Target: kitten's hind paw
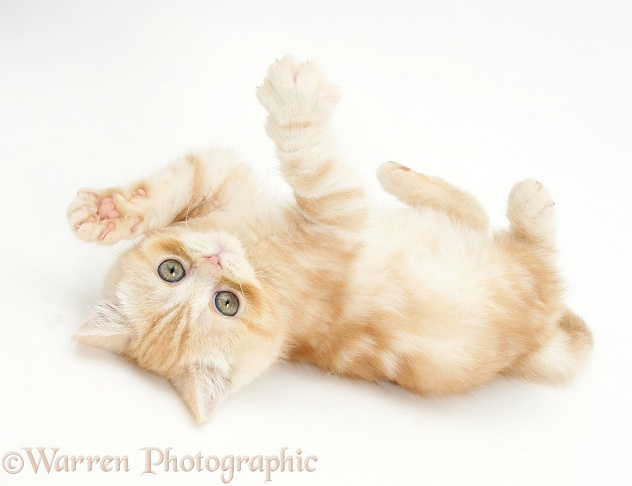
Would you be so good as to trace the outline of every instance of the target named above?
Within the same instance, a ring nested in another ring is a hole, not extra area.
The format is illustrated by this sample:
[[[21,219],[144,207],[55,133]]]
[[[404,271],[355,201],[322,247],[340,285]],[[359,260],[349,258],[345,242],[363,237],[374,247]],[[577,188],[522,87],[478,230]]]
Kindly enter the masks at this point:
[[[418,193],[420,185],[424,183],[426,176],[418,173],[405,166],[395,162],[388,162],[380,165],[377,170],[377,177],[383,188],[392,195],[404,200],[410,199],[409,194],[410,192]]]
[[[507,216],[511,223],[514,231],[528,239],[548,244],[553,244],[555,237],[555,204],[549,193],[540,182],[533,179],[527,179],[515,184],[509,195],[508,201]]]
[[[409,168],[396,162],[390,161],[380,165],[377,170],[377,176],[382,185],[389,185],[387,186],[398,185],[401,183],[402,179],[408,177],[410,172],[416,173]]]
[[[106,191],[80,190],[75,198],[69,206],[67,212],[68,221],[78,237],[86,241],[93,241],[111,245],[122,239],[134,238],[143,232],[145,224],[144,217],[148,205],[146,190],[138,188],[130,194],[114,190]]]
[[[325,121],[329,118],[340,97],[338,88],[327,82],[316,62],[300,62],[291,56],[286,56],[281,60],[274,63],[269,68],[267,76],[257,91],[257,96],[261,104],[266,108],[274,122],[282,128],[307,128],[312,125]]]

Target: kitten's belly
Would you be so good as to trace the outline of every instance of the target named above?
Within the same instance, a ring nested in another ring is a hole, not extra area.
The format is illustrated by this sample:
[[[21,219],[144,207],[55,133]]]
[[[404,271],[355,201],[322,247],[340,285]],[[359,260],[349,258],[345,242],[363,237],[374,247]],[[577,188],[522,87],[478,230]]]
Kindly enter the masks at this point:
[[[397,380],[403,356],[408,356],[416,363],[422,363],[438,377],[458,381],[462,370],[481,371],[482,362],[495,373],[520,350],[514,346],[506,346],[499,330],[498,320],[504,320],[504,310],[500,310],[494,298],[498,291],[511,287],[506,257],[494,243],[492,235],[478,232],[456,225],[443,215],[430,210],[404,208],[375,214],[375,223],[367,233],[366,244],[353,269],[347,296],[342,325],[367,329],[363,340],[348,345],[350,354],[369,348],[368,356],[378,356],[380,374],[375,379]],[[335,365],[342,370],[348,360],[344,355]]]
[[[485,234],[455,224],[447,217],[430,209],[420,209],[405,207],[376,212],[374,223],[368,232],[363,251],[356,263],[352,276],[353,307],[364,314],[369,309],[381,311],[397,306],[403,310],[411,300],[421,304],[426,303],[437,310],[443,304],[446,308],[446,312],[457,307],[463,312],[468,312],[471,320],[481,313],[489,300],[490,287],[497,287],[505,277],[502,252],[494,245],[491,233]]]

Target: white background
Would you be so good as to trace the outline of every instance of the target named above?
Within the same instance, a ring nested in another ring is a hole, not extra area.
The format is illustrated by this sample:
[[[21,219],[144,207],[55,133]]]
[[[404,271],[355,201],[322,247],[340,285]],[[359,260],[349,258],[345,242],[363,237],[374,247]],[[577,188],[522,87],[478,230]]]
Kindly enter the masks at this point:
[[[29,465],[12,477],[0,469],[1,484],[221,484],[218,472],[143,474],[143,447],[174,448],[175,455],[273,455],[285,447],[318,457],[316,473],[273,473],[273,484],[366,485],[632,485],[630,334],[632,264],[630,256],[632,69],[632,9],[628,1],[331,1],[46,1],[0,1],[0,212],[2,222],[0,280],[0,455],[26,447],[57,447],[66,455],[128,455],[132,471],[125,473],[82,472],[33,475]],[[464,397],[426,400],[391,386],[350,382],[307,367],[280,365],[226,401],[208,424],[197,426],[170,385],[103,351],[78,346],[70,339],[99,295],[104,274],[117,250],[79,242],[66,225],[65,208],[79,187],[116,185],[147,174],[184,152],[212,145],[228,146],[274,176],[274,151],[262,128],[264,113],[253,94],[271,61],[288,53],[318,61],[344,94],[335,119],[340,150],[368,179],[379,162],[393,159],[454,182],[479,196],[496,226],[503,226],[506,194],[516,180],[533,176],[546,184],[558,203],[560,266],[568,282],[568,302],[592,327],[597,343],[589,364],[570,386],[552,387],[501,379]],[[264,484],[263,473],[240,472],[231,484]]]

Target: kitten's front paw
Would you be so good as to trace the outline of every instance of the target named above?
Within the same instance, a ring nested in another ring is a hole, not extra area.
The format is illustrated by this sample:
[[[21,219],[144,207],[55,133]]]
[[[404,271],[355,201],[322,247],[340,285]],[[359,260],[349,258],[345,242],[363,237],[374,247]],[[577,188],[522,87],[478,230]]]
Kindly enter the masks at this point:
[[[94,241],[112,245],[122,239],[133,238],[142,233],[145,225],[144,217],[148,204],[146,190],[137,187],[134,192],[128,193],[114,190],[104,191],[80,190],[75,198],[69,206],[67,212],[68,221],[78,237],[86,241]]]
[[[258,99],[267,110],[275,123],[283,128],[305,128],[328,120],[340,97],[338,88],[325,80],[317,63],[313,62],[300,62],[291,56],[286,56],[280,61],[274,63],[270,66],[267,76],[257,91]]]

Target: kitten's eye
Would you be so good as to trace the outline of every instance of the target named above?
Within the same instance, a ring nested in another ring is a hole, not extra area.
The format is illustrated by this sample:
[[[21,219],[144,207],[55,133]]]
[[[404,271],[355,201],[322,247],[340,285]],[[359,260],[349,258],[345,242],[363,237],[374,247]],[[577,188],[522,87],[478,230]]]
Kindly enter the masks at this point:
[[[227,291],[221,291],[215,294],[215,306],[218,312],[226,316],[232,317],[236,314],[239,308],[239,301],[237,296],[233,292]]]
[[[170,259],[161,263],[158,268],[158,273],[161,278],[167,282],[172,283],[178,282],[185,276],[185,272],[183,267],[181,263],[176,260]]]

